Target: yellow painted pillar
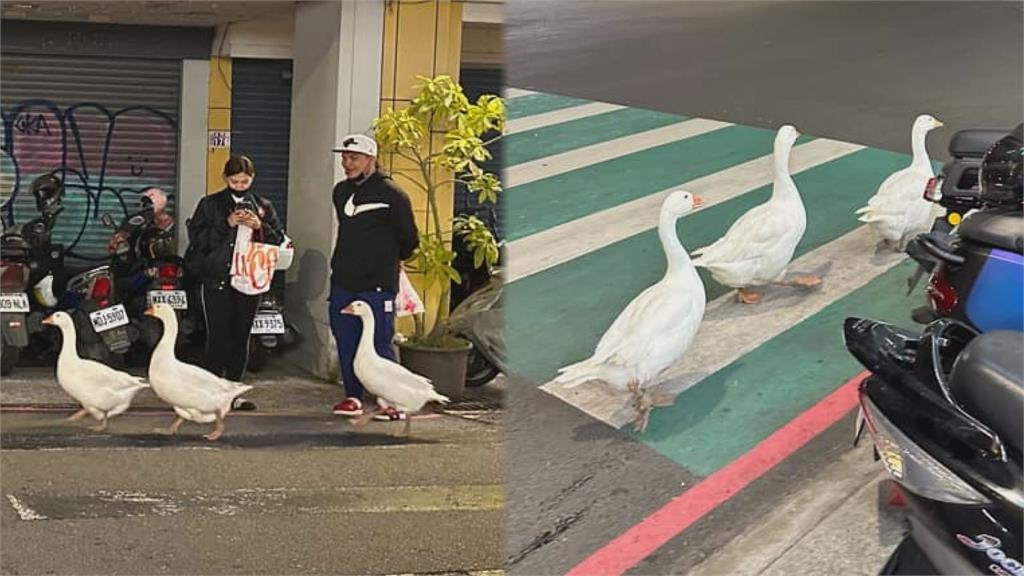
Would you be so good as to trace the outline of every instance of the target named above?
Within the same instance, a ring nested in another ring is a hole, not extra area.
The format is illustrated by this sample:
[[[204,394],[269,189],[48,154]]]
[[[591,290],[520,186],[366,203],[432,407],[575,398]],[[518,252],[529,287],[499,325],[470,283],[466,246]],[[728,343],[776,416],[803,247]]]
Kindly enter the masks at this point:
[[[385,3],[380,111],[390,107],[397,109],[407,106],[415,95],[418,75],[432,77],[446,73],[458,82],[462,44],[462,3],[449,0],[394,0]],[[420,230],[432,226],[425,194],[405,178],[396,176],[395,181],[409,194]],[[383,169],[393,174],[402,173],[421,181],[419,171],[411,163],[395,155],[382,155],[380,162]],[[447,226],[454,208],[454,187],[449,184],[439,194],[439,209],[443,223]],[[413,324],[410,317],[399,318],[396,328],[407,335],[412,331]],[[410,279],[427,301],[432,301],[436,294],[426,294],[422,279],[414,275]],[[431,323],[436,310],[428,310],[427,322]],[[433,144],[439,147],[443,142],[439,136]]]
[[[221,190],[225,186],[222,176],[224,165],[230,155],[230,143],[222,138],[226,135],[230,137],[231,125],[231,93],[232,61],[231,57],[210,57],[209,88],[208,127],[209,133],[207,155],[207,194]]]

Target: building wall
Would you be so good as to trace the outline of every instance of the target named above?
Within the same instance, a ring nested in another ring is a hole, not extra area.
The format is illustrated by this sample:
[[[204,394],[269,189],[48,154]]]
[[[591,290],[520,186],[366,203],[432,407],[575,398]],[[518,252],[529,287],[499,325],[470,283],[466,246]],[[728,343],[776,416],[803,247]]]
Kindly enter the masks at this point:
[[[439,0],[428,2],[405,0],[390,3],[385,10],[380,109],[394,108],[399,109],[408,105],[415,95],[418,75],[431,76],[446,74],[458,80],[462,48],[462,3]],[[406,181],[407,178],[422,180],[419,170],[410,162],[397,156],[382,156],[380,160],[385,169],[396,175],[395,181],[410,195],[419,229],[423,230],[434,225],[429,213],[425,194],[417,186]],[[453,210],[453,186],[447,185],[439,194],[439,212],[446,228]],[[413,273],[411,281],[428,303],[437,295],[439,287],[426,287],[422,278]],[[407,317],[399,320],[397,327],[403,334],[412,331],[412,320]],[[436,313],[436,310],[428,310],[428,323]],[[442,142],[439,136],[433,145],[439,148]]]

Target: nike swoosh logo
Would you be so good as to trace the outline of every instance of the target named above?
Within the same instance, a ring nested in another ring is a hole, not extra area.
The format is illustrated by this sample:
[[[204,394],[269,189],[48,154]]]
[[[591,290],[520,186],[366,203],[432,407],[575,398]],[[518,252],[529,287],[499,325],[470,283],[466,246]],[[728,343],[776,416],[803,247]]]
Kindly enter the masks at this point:
[[[346,216],[353,217],[362,213],[390,207],[390,205],[386,203],[366,203],[358,205],[355,204],[353,199],[354,195],[350,195],[344,207],[344,213]]]

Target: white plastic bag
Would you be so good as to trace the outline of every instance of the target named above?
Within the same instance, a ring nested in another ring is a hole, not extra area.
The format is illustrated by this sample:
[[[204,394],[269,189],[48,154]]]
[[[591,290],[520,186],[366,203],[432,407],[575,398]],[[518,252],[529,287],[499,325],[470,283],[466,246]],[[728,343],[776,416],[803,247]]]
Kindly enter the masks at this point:
[[[395,305],[396,315],[400,317],[423,313],[425,309],[423,303],[404,270],[400,270],[399,285],[399,289],[395,299]]]

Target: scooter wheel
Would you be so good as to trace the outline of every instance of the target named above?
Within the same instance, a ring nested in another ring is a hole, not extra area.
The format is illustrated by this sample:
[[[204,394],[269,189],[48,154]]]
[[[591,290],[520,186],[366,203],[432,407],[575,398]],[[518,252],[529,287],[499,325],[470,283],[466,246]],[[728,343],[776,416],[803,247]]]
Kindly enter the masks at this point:
[[[13,371],[18,362],[20,354],[21,348],[10,346],[0,338],[0,376],[9,376]]]
[[[471,388],[483,386],[495,378],[501,372],[498,368],[494,366],[474,347],[469,352],[467,359],[466,381],[465,386]]]

